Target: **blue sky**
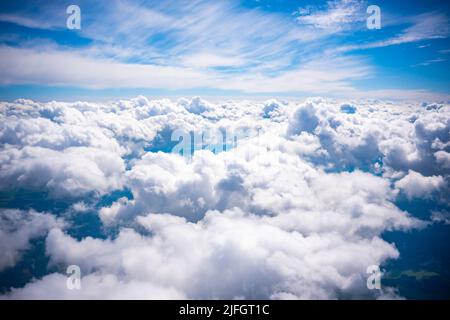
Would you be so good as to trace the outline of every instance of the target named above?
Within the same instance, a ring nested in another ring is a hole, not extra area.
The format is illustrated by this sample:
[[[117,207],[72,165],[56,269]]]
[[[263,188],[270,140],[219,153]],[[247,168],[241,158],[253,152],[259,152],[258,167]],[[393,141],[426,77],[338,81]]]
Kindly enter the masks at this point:
[[[330,96],[335,97],[405,99],[427,99],[448,100],[450,95],[450,55],[449,28],[450,5],[441,1],[381,1],[371,2],[351,0],[333,1],[249,0],[205,1],[2,1],[0,5],[0,100],[27,98],[42,100],[83,100],[134,96],[140,94],[151,96],[193,96]],[[68,30],[66,26],[66,7],[76,3],[81,9],[81,30]],[[367,7],[374,4],[381,8],[381,30],[370,30],[366,28]]]

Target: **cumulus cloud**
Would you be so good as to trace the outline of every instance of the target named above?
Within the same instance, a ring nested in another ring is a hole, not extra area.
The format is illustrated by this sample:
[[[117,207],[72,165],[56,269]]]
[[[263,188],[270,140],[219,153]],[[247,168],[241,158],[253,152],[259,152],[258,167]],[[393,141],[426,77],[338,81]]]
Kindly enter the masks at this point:
[[[293,117],[291,120],[290,125],[288,129],[288,133],[292,135],[297,134],[304,132],[312,133],[319,124],[319,119],[315,113],[315,109],[313,104],[309,103],[297,109]]]
[[[437,151],[434,155],[436,159],[436,160],[442,167],[446,169],[450,169],[450,153],[445,151],[440,150],[442,151]]]
[[[62,199],[68,202],[71,217],[92,212],[97,215],[105,233],[101,236],[93,232],[73,233],[77,225],[63,227],[53,222],[56,211],[41,215],[47,223],[37,231],[30,231],[31,226],[39,226],[32,218],[14,220],[25,245],[33,237],[46,236],[46,252],[52,268],[59,271],[32,281],[23,287],[9,290],[2,298],[257,298],[280,299],[289,298],[392,297],[392,290],[374,293],[365,288],[367,265],[379,265],[400,256],[397,248],[383,239],[384,232],[426,227],[427,223],[400,209],[396,203],[404,193],[407,199],[434,199],[439,203],[446,202],[445,192],[450,170],[445,162],[449,151],[450,106],[417,103],[413,105],[376,101],[338,101],[313,97],[301,102],[268,100],[264,102],[242,101],[209,102],[202,99],[158,100],[138,98],[108,103],[40,103],[24,100],[1,104],[0,144],[0,192],[47,190],[49,199]],[[66,290],[65,267],[75,263],[82,268],[82,291]],[[9,249],[13,258],[5,259],[4,265],[13,266],[27,245]],[[189,152],[182,155],[171,151],[182,142],[188,142]],[[5,242],[10,246],[19,233],[4,231]],[[180,131],[187,140],[173,139]],[[227,148],[211,148],[211,143],[223,145]]]
[[[46,190],[57,197],[71,196],[76,197],[92,192],[99,194],[104,194],[122,188],[121,175],[125,169],[123,161],[117,154],[92,148],[80,147],[72,147],[60,152],[49,149],[37,147],[26,147],[22,149],[6,148],[0,152],[1,163],[0,168],[0,190],[13,190],[17,189]]]
[[[154,235],[146,238],[130,229],[124,229],[114,241],[87,238],[81,241],[74,240],[57,229],[53,230],[47,239],[47,251],[54,264],[76,263],[87,273],[86,288],[75,294],[63,289],[64,281],[56,281],[58,274],[46,277],[12,293],[13,298],[35,298],[38,288],[47,288],[44,296],[55,297],[60,293],[64,297],[105,297],[103,290],[109,287],[114,290],[105,296],[133,298],[137,296],[132,290],[142,286],[147,288],[138,297],[151,298],[158,294],[160,298],[273,298],[333,298],[340,292],[362,289],[364,274],[367,265],[381,263],[384,259],[398,257],[398,252],[394,247],[377,237],[369,239],[357,238],[350,242],[337,233],[313,234],[309,236],[274,225],[258,217],[245,214],[239,210],[221,212],[209,212],[202,221],[195,224],[171,215],[151,214],[140,218],[139,222]],[[90,288],[96,282],[101,284],[99,288]]]
[[[435,191],[444,186],[444,179],[440,176],[434,176],[426,177],[414,171],[410,170],[408,174],[404,177],[395,183],[395,186],[401,190],[406,194],[408,198],[421,197],[427,197],[431,195]]]
[[[327,34],[331,34],[348,29],[355,24],[365,20],[364,13],[365,10],[363,1],[353,0],[345,0],[341,1],[328,1],[326,10],[319,10],[313,6],[300,8],[296,13],[298,14],[297,19],[300,24],[314,27],[325,30]]]
[[[137,300],[150,299],[185,299],[186,297],[181,293],[173,289],[155,286],[151,283],[142,281],[133,281],[125,282],[118,278],[116,274],[102,275],[90,274],[83,277],[82,290],[68,290],[66,286],[67,276],[63,274],[58,274],[54,273],[46,276],[40,281],[34,281],[29,283],[22,289],[12,289],[8,299],[20,299],[35,300],[50,299],[54,300],[69,299],[73,300],[80,299],[84,300],[89,299],[112,299],[116,300],[133,299]]]

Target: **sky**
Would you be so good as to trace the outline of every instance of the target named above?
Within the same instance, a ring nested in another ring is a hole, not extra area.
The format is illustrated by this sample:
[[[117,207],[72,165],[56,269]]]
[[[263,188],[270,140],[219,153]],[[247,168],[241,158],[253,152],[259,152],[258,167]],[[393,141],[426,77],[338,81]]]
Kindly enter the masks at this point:
[[[317,96],[396,99],[449,100],[450,89],[450,43],[448,37],[450,33],[450,5],[441,1],[384,1],[370,2],[354,0],[328,1],[254,0],[202,1],[83,1],[2,1],[0,7],[0,99],[9,101],[19,98],[30,98],[42,101],[117,98],[131,97],[141,94],[157,97],[165,96],[276,97],[294,97]],[[67,29],[67,6],[77,4],[81,12],[81,30]],[[381,10],[381,29],[367,29],[368,5],[377,5]]]

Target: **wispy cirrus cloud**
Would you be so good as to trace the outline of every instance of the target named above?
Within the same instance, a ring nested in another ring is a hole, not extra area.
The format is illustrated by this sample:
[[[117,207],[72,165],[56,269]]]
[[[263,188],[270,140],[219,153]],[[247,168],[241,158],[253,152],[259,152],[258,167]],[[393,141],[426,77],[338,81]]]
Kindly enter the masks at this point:
[[[425,40],[440,39],[447,38],[450,34],[449,20],[447,15],[437,12],[429,12],[408,18],[403,20],[410,25],[399,34],[390,38],[378,41],[371,42],[363,44],[351,45],[345,46],[338,48],[338,51],[350,51],[366,49],[370,49],[390,46],[397,45]]]
[[[365,1],[353,0],[345,0],[339,1],[335,0],[333,1],[328,1],[324,8],[319,8],[315,6],[309,6],[300,8],[293,14],[298,15],[297,19],[298,23],[302,25],[320,29],[321,30],[326,31],[326,34],[332,34],[341,31],[356,27],[355,24],[360,24],[366,20],[365,11],[367,6]]]
[[[68,86],[87,88],[156,88],[174,90],[186,88],[205,88],[257,93],[284,92],[343,94],[358,91],[360,81],[370,80],[374,90],[380,88],[375,79],[377,67],[370,58],[369,49],[435,39],[445,39],[449,33],[447,14],[434,11],[417,15],[407,15],[395,22],[390,13],[383,10],[383,27],[397,27],[395,31],[383,32],[377,37],[354,37],[356,33],[366,34],[367,2],[355,0],[328,1],[322,4],[315,3],[303,6],[292,14],[242,6],[239,1],[210,1],[198,0],[187,3],[180,1],[162,2],[152,1],[143,2],[115,0],[107,3],[81,1],[82,15],[82,29],[71,35],[77,37],[72,43],[66,40],[61,42],[60,35],[46,38],[7,38],[1,50],[10,63],[5,63],[1,81],[4,85],[29,84]],[[66,17],[65,8],[58,2],[43,3],[36,9],[32,6],[0,14],[0,21],[6,22],[32,29],[47,29],[56,34],[63,31]],[[81,38],[83,45],[76,42]]]
[[[69,51],[62,51],[49,48],[40,48],[28,49],[3,46],[0,50],[0,55],[6,57],[0,63],[3,74],[1,80],[2,85],[17,83],[28,83],[61,86],[79,86],[96,89],[101,88],[152,88],[187,89],[207,86],[213,88],[256,93],[261,92],[285,92],[289,91],[323,93],[332,91],[336,93],[347,93],[356,90],[350,85],[351,80],[367,77],[370,72],[370,67],[366,65],[362,59],[329,57],[328,59],[318,58],[293,69],[273,76],[269,76],[259,72],[254,72],[250,74],[227,74],[202,68],[214,64],[236,63],[235,60],[224,60],[220,57],[212,57],[213,60],[200,60],[196,63],[198,68],[192,68],[180,66],[167,66],[144,64],[130,64],[80,55]],[[335,72],[328,72],[332,67]]]
[[[437,59],[427,60],[418,64],[415,64],[411,66],[414,67],[419,67],[428,66],[435,63],[443,62],[447,61],[447,59],[439,58]]]

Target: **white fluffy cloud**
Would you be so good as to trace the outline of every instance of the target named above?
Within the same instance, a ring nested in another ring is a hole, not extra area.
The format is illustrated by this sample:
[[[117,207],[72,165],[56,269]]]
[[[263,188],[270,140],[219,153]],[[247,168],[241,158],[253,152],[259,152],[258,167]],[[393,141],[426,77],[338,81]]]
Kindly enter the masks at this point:
[[[46,190],[56,197],[72,196],[77,197],[90,192],[104,194],[122,188],[121,175],[125,170],[123,161],[117,154],[99,149],[82,147],[74,147],[68,148],[61,152],[39,147],[25,147],[19,150],[14,148],[6,148],[0,152],[1,163],[0,168],[0,190],[5,191],[17,189]]]
[[[67,291],[64,273],[53,273],[10,291],[3,297],[24,298],[311,298],[375,297],[365,287],[366,267],[399,257],[396,246],[381,239],[385,231],[419,228],[427,225],[396,206],[396,201],[403,192],[409,198],[429,198],[441,194],[435,201],[443,201],[450,170],[445,164],[449,150],[450,107],[444,104],[423,104],[407,105],[376,101],[336,101],[319,98],[308,99],[301,103],[271,100],[263,103],[249,101],[212,103],[198,98],[175,101],[138,98],[105,104],[79,103],[40,103],[24,100],[1,104],[0,144],[0,187],[2,192],[24,189],[49,191],[49,197],[71,201],[71,215],[96,210],[105,228],[118,231],[105,239],[89,233],[74,239],[63,226],[47,225],[46,252],[52,265],[64,272],[67,265],[76,264],[83,268],[82,291]],[[187,133],[196,149],[202,144],[195,140],[203,134],[223,138],[229,149],[216,151],[198,150],[186,157],[170,152],[178,141],[170,141],[175,130]],[[97,202],[98,196],[126,189],[130,193],[108,203]],[[13,234],[5,233],[7,244],[13,240]],[[8,265],[15,265],[16,257]]]
[[[444,179],[440,176],[434,176],[426,177],[414,171],[410,170],[408,174],[404,177],[395,183],[395,186],[401,190],[406,194],[408,198],[422,197],[427,197],[444,186]]]
[[[442,151],[437,151],[434,155],[436,159],[436,160],[442,167],[446,169],[450,169],[450,153],[445,151],[440,150]]]
[[[116,239],[104,241],[88,238],[79,242],[65,235],[58,229],[53,230],[47,239],[47,251],[55,265],[77,264],[89,275],[85,278],[87,287],[76,293],[64,289],[65,281],[55,281],[56,275],[49,276],[13,293],[12,298],[34,298],[38,288],[46,288],[48,297],[57,297],[57,293],[67,298],[82,297],[126,297],[155,298],[158,293],[160,298],[322,298],[335,298],[341,292],[363,291],[366,265],[378,264],[386,259],[398,257],[398,252],[394,247],[377,237],[366,239],[357,237],[351,241],[335,232],[304,236],[299,232],[284,229],[258,217],[246,215],[239,210],[221,212],[209,212],[201,222],[194,224],[171,215],[151,214],[140,218],[139,222],[152,233],[152,237],[145,237],[129,229],[123,229]],[[147,288],[138,296],[131,289]],[[100,288],[92,288],[94,282],[100,283]],[[101,290],[109,287],[113,290],[108,293]]]

